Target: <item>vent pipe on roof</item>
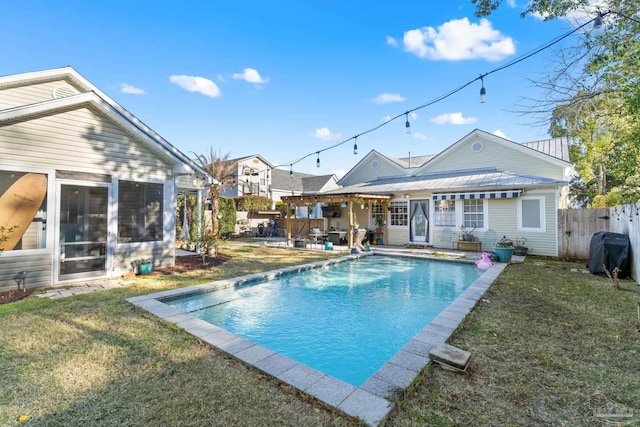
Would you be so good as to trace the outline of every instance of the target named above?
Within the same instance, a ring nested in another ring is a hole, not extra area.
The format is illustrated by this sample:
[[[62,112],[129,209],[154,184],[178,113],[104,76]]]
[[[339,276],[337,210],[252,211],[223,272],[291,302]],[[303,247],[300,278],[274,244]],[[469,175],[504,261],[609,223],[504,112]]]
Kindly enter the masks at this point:
[[[411,168],[411,153],[409,150],[408,163],[408,168]]]

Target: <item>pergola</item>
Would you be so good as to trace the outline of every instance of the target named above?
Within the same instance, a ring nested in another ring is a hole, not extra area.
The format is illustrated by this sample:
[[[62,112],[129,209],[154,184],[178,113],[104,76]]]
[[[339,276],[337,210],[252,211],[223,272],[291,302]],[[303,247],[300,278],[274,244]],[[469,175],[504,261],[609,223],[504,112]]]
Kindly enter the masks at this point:
[[[354,204],[356,206],[373,201],[380,203],[385,211],[387,210],[387,202],[392,198],[391,194],[342,193],[335,193],[324,195],[319,194],[309,195],[299,195],[285,196],[281,197],[281,201],[287,204],[286,226],[287,230],[287,238],[286,243],[288,247],[291,243],[291,235],[292,223],[290,214],[292,205],[312,205],[318,203],[347,203],[348,209],[349,228],[347,233],[349,250],[353,247],[354,225]]]

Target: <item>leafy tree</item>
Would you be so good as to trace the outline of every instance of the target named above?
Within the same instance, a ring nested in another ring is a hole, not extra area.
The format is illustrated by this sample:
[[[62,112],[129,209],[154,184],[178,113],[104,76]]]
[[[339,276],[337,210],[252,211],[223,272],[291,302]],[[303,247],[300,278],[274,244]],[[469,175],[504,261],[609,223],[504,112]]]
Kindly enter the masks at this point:
[[[636,202],[639,198],[637,177],[640,172],[640,84],[637,71],[640,67],[640,22],[636,17],[636,3],[623,0],[608,0],[599,12],[588,0],[531,0],[520,16],[535,14],[548,20],[580,14],[594,18],[601,12],[604,33],[600,38],[588,32],[592,27],[584,27],[585,33],[576,46],[560,49],[552,60],[549,73],[533,83],[546,92],[541,100],[531,100],[533,105],[525,106],[520,112],[547,116],[551,135],[568,137],[570,144],[570,154],[580,178],[570,181],[574,200],[587,205],[607,205]],[[471,0],[476,6],[476,16],[488,16],[501,5],[502,0]]]

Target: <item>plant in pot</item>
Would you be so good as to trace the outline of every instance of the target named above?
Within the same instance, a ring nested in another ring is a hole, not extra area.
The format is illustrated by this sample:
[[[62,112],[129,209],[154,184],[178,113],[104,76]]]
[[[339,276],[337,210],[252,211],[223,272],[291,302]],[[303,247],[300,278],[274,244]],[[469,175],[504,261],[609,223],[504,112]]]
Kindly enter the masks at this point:
[[[513,245],[513,241],[504,236],[501,240],[497,242],[495,246],[494,251],[498,257],[498,262],[510,262],[514,250]]]
[[[461,240],[470,242],[474,241],[473,231],[475,230],[475,227],[470,229],[468,228],[463,224],[459,228],[461,232]]]
[[[524,256],[526,256],[528,251],[528,247],[525,246],[526,241],[526,237],[520,237],[516,238],[515,243],[513,255]]]
[[[380,233],[384,224],[384,219],[382,215],[378,215],[375,217],[376,233]]]

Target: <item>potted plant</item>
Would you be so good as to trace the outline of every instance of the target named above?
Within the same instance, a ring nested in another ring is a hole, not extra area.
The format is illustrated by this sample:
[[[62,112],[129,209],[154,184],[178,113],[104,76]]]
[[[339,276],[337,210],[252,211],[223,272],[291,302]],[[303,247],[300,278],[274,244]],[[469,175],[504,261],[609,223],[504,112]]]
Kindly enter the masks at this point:
[[[475,229],[475,227],[470,229],[468,228],[463,224],[459,228],[461,232],[461,240],[470,242],[474,241],[474,237],[472,233]]]
[[[370,251],[370,245],[369,241],[365,241],[364,246],[364,250],[366,251]]]
[[[498,257],[498,261],[507,263],[511,261],[511,256],[512,258],[514,248],[513,247],[513,241],[504,236],[501,240],[497,242],[495,246],[494,251]]]
[[[148,259],[144,259],[140,260],[135,260],[130,263],[132,267],[135,274],[148,274],[151,272],[152,268],[152,261]]]
[[[526,237],[517,237],[515,241],[514,252],[513,250],[513,255],[522,256],[526,256],[528,251],[528,247],[525,246],[526,241]]]

